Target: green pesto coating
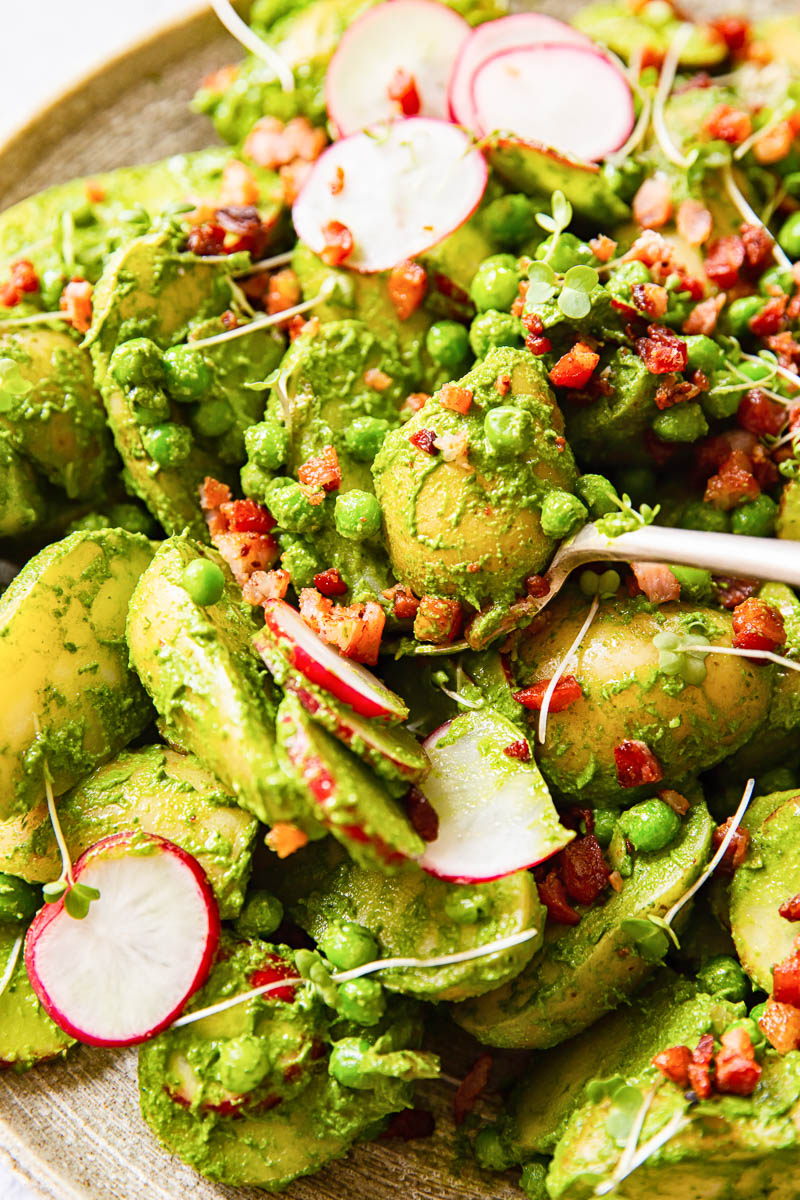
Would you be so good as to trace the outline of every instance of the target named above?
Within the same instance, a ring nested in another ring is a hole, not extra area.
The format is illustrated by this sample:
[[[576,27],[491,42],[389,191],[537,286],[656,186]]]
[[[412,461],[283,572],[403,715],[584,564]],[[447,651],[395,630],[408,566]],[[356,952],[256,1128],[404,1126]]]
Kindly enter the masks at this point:
[[[17,1071],[23,1071],[42,1061],[64,1056],[75,1041],[56,1026],[41,1006],[29,980],[24,961],[24,954],[19,952],[10,982],[0,996],[0,1068],[11,1067]],[[18,938],[23,931],[15,924],[0,924],[0,976],[4,973]]]
[[[0,538],[15,537],[32,529],[46,518],[46,501],[41,489],[41,482],[37,477],[32,466],[15,448],[8,431],[0,430]]]
[[[609,466],[648,465],[651,461],[644,439],[654,420],[660,414],[654,399],[660,379],[648,371],[641,358],[631,349],[621,347],[613,352],[605,365],[609,368],[606,382],[613,390],[610,395],[601,395],[590,405],[565,405],[567,436],[577,458],[583,468],[605,472]]]

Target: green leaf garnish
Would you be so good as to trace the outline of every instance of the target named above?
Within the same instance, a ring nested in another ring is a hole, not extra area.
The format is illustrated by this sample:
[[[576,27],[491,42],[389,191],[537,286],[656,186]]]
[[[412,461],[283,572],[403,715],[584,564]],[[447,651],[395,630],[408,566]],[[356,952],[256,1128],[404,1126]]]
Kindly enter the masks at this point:
[[[83,920],[88,914],[92,902],[100,898],[100,891],[85,884],[77,883],[67,891],[64,900],[64,907],[69,916],[77,920]]]
[[[45,884],[43,888],[43,894],[45,902],[50,904],[55,903],[65,894],[68,889],[68,883],[62,878]]]
[[[588,296],[584,292],[565,286],[560,293],[557,301],[558,307],[563,314],[570,319],[575,320],[581,319],[587,316],[591,309],[591,302]]]

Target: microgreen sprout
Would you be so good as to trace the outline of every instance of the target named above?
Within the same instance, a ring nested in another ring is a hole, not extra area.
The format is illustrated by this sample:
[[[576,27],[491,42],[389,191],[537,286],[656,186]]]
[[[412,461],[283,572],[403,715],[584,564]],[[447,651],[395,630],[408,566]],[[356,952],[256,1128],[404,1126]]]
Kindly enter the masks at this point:
[[[23,944],[24,935],[20,934],[12,945],[10,953],[5,965],[2,975],[0,975],[0,998],[4,994],[10,983],[16,967]]]
[[[675,165],[687,170],[692,164],[696,155],[686,156],[676,146],[668,129],[665,116],[665,105],[670,96],[682,53],[693,31],[693,27],[688,21],[680,25],[673,36],[662,66],[653,106],[652,121],[657,140],[666,158]]]
[[[788,368],[767,358],[763,355],[756,356],[745,353],[743,353],[741,358],[745,361],[774,368],[774,373],[778,375],[794,386],[800,389],[800,375]],[[785,404],[786,398],[781,398]],[[756,382],[753,386],[760,386]]]
[[[735,180],[730,166],[726,166],[723,171],[723,181],[729,197],[746,223],[766,228],[758,215],[746,199]],[[772,240],[772,256],[778,264],[786,269],[791,270],[793,264],[771,233],[767,230]]]
[[[46,903],[56,903],[63,897],[65,909],[69,916],[77,920],[82,920],[87,916],[92,902],[100,898],[100,893],[97,889],[75,881],[69,852],[57,812],[52,784],[52,778],[48,763],[44,759],[43,770],[48,813],[62,862],[62,872],[58,879],[43,885],[43,895]],[[41,733],[38,718],[34,717],[34,724],[38,739]]]
[[[679,676],[689,685],[699,686],[705,679],[707,674],[705,659],[711,648],[708,638],[691,630],[685,633],[663,631],[654,636],[653,643],[659,654],[659,668],[662,673],[671,677]]]
[[[563,275],[557,274],[546,259],[550,257],[550,251],[545,260],[533,262],[528,269],[529,284],[526,298],[529,305],[536,305],[544,303],[556,296],[558,308],[569,319],[576,320],[587,316],[591,308],[590,295],[599,282],[599,274],[593,267],[578,264],[572,267]]]
[[[581,573],[578,581],[581,592],[588,597],[597,596],[602,599],[614,596],[621,585],[621,579],[619,573],[613,569],[609,569],[599,574],[595,570],[587,569]]]
[[[323,283],[315,297],[274,314],[259,316],[255,319],[219,334],[187,342],[185,347],[190,350],[202,349],[212,345],[223,343],[259,330],[277,325],[295,316],[303,313],[324,302],[332,293],[337,285],[336,276],[329,276]]]
[[[481,709],[484,705],[483,696],[464,670],[459,660],[456,670],[455,688],[450,688],[450,678],[445,670],[440,670],[433,673],[431,677],[433,683],[446,695],[461,707],[473,710]]]
[[[791,98],[787,98],[775,111],[769,121],[764,125],[753,131],[751,135],[739,144],[733,152],[734,161],[740,161],[760,139],[771,131],[795,111],[795,101]]]
[[[609,513],[599,518],[595,523],[598,530],[607,536],[612,538],[637,529],[653,524],[660,511],[660,505],[651,506],[645,503],[641,504],[640,508],[636,509],[629,494],[623,493],[621,497],[616,495],[610,495],[610,499],[620,509],[619,513]]]
[[[551,213],[540,212],[535,215],[536,222],[547,232],[551,234],[551,244],[543,261],[548,262],[554,255],[563,232],[565,232],[572,220],[573,212],[572,206],[560,189],[552,193],[551,204]]]
[[[292,259],[294,255],[294,251],[288,251],[254,262],[244,271],[237,276],[239,278],[249,277],[253,274],[279,266],[287,265]]]
[[[607,1121],[607,1127],[611,1124],[615,1113],[615,1108],[619,1110],[622,1119],[629,1127],[623,1150],[613,1174],[609,1180],[599,1185],[595,1191],[595,1195],[605,1195],[614,1190],[619,1182],[629,1173],[646,1118],[658,1088],[657,1083],[643,1097],[640,1091],[630,1085],[622,1085],[614,1099],[614,1105]],[[608,1130],[614,1137],[613,1127]],[[633,1103],[638,1106],[631,1112]]]
[[[700,649],[705,653],[715,653],[760,661],[767,660],[785,668],[796,671],[800,671],[800,662],[767,650],[749,649],[735,647],[713,646],[701,647],[696,644],[700,639],[694,638],[692,642],[684,648],[687,653]]]
[[[10,328],[19,328],[55,320],[58,321],[70,321],[69,315],[63,311],[44,313],[39,312],[16,318],[4,319],[0,322],[0,332],[4,331]]]
[[[294,74],[286,60],[266,42],[254,32],[238,14],[229,0],[210,0],[218,18],[232,36],[254,55],[266,63],[274,72],[279,81],[284,92],[293,92],[295,88]]]
[[[595,1195],[600,1196],[608,1195],[617,1189],[620,1183],[642,1165],[654,1154],[665,1145],[677,1134],[690,1124],[690,1119],[683,1110],[679,1110],[664,1127],[655,1134],[637,1150],[628,1160],[623,1171],[621,1169],[622,1159],[610,1179],[598,1185],[595,1189]]]
[[[588,614],[573,642],[559,664],[550,680],[544,695],[540,712],[537,734],[539,742],[544,744],[546,738],[548,714],[553,695],[558,684],[565,671],[570,659],[577,651],[588,631],[598,611],[600,602],[600,595],[596,594],[592,601]]]

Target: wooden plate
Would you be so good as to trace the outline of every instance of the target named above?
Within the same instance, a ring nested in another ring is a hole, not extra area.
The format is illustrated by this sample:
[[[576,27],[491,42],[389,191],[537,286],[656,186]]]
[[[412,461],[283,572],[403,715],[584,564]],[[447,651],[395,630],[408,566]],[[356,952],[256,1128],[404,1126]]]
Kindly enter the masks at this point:
[[[160,1149],[139,1115],[136,1081],[136,1054],[79,1047],[66,1061],[43,1066],[22,1075],[0,1072],[0,1151],[41,1200],[262,1200],[264,1191],[228,1188],[209,1183]],[[111,61],[38,115],[0,150],[0,208],[49,185],[73,177],[202,147],[216,140],[207,119],[191,114],[187,105],[199,80],[212,69],[241,56],[209,10],[167,28]],[[420,1103],[433,1108],[438,1117],[435,1137],[406,1144],[390,1141],[363,1146],[315,1176],[295,1183],[285,1194],[296,1200],[479,1200],[519,1200],[521,1192],[498,1176],[484,1177],[464,1158],[450,1116],[453,1085],[442,1082],[419,1088]],[[455,1031],[437,1040],[456,1070],[474,1054]],[[579,0],[548,0],[535,6],[563,19],[580,7]],[[781,0],[748,0],[748,15],[788,9]],[[719,13],[730,6],[718,0],[692,4],[692,12]]]

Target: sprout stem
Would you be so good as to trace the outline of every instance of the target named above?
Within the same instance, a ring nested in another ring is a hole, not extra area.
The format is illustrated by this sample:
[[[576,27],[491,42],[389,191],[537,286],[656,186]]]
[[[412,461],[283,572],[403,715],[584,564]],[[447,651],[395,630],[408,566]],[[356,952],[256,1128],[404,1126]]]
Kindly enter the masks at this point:
[[[211,0],[212,7],[221,22],[234,38],[253,54],[271,67],[279,81],[284,92],[292,92],[296,89],[293,71],[285,59],[251,29],[235,10],[229,0]]]
[[[20,934],[15,941],[12,947],[3,972],[0,978],[0,998],[7,988],[13,976],[24,940],[24,935]]]
[[[681,55],[693,31],[693,26],[688,22],[684,22],[676,31],[673,37],[663,63],[653,106],[652,121],[657,140],[666,158],[675,165],[686,170],[692,163],[694,159],[684,155],[675,145],[667,126],[665,116],[665,105],[671,93]]]
[[[745,222],[766,229],[761,219],[746,199],[735,181],[730,166],[725,166],[723,173],[723,179],[728,196],[743,218]],[[784,268],[791,270],[793,264],[769,230],[767,231],[772,239],[772,255],[776,262]]]
[[[600,599],[599,595],[595,595],[586,618],[571,646],[563,657],[549,683],[544,695],[538,725],[538,741],[543,744],[546,738],[547,723],[550,705],[555,689],[565,670],[569,660],[576,652],[593,621],[599,608]]]
[[[188,350],[195,350],[226,342],[262,329],[274,326],[311,309],[326,299],[330,294],[336,282],[334,277],[329,277],[322,286],[316,296],[275,314],[266,315],[219,334],[185,343]]]

